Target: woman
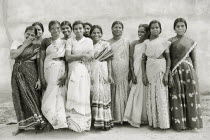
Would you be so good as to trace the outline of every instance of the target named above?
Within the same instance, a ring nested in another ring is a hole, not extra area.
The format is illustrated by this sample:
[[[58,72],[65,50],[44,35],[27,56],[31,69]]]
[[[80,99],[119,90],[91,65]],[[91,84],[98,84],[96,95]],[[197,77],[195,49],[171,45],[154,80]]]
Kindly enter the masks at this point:
[[[91,104],[92,114],[93,126],[100,129],[109,130],[113,125],[110,106],[111,106],[111,97],[110,84],[114,82],[113,81],[111,74],[111,58],[113,55],[111,48],[108,42],[106,41],[101,40],[103,33],[102,29],[99,25],[95,25],[91,27],[90,34],[93,41],[94,47],[94,59],[91,64],[91,85],[92,83],[91,92]]]
[[[64,36],[63,40],[64,39],[67,40],[71,38],[72,27],[70,22],[68,21],[63,21],[61,24],[61,30]]]
[[[40,65],[41,69],[41,80],[42,86],[45,91],[42,100],[42,110],[43,114],[55,130],[56,129],[62,128],[66,128],[68,127],[66,119],[65,108],[65,99],[67,88],[66,90],[65,82],[63,79],[65,76],[66,71],[65,66],[64,56],[65,54],[65,49],[68,45],[66,41],[67,40],[63,40],[59,37],[61,32],[60,27],[60,23],[57,21],[51,21],[48,26],[52,37],[44,39],[42,42],[41,47]],[[48,128],[50,131],[50,129],[48,124]]]
[[[36,22],[31,25],[35,27],[37,31],[37,35],[34,41],[32,42],[35,44],[40,44],[40,46],[43,39],[42,36],[43,36],[44,30],[43,24],[39,22]]]
[[[37,30],[37,34],[33,42],[33,44],[39,44],[40,47],[41,45],[41,43],[43,39],[42,37],[44,32],[44,28],[42,23],[38,22],[36,22],[31,25],[34,26],[36,29]],[[40,51],[37,53],[37,59],[38,57],[37,62],[37,66],[38,74],[39,76],[40,77]],[[39,79],[38,82],[38,83],[41,87],[41,83],[40,78]],[[42,92],[43,94],[43,89]]]
[[[130,48],[130,62],[132,82],[133,83],[131,89],[126,107],[124,116],[124,120],[129,122],[132,126],[137,127],[139,127],[141,123],[142,124],[147,124],[146,102],[147,88],[144,84],[143,85],[142,78],[141,62],[143,50],[144,49],[143,44],[144,40],[148,38],[149,29],[147,24],[140,24],[138,30],[138,32],[139,40],[132,42]]]
[[[197,68],[195,56],[195,50],[197,43],[191,39],[185,36],[185,33],[187,29],[187,24],[186,20],[182,18],[179,18],[174,21],[174,29],[177,34],[176,36],[169,39],[172,43],[170,49],[171,55],[170,53],[171,59],[171,64],[172,75],[174,82],[174,86],[171,87],[170,92],[170,104],[172,128],[176,130],[195,129],[201,128],[203,127],[201,110],[200,99],[199,91],[198,86],[199,85],[198,80],[196,73]]]
[[[83,36],[84,30],[84,26],[83,22],[79,21],[75,21],[73,24],[73,30],[75,34],[76,37],[68,41],[70,45],[66,48],[66,60],[69,64],[69,74],[68,89],[67,94],[66,113],[67,117],[68,127],[74,131],[79,132],[88,131],[90,130],[91,120],[90,98],[90,75],[89,73],[90,69],[90,65],[89,63],[93,56],[93,44],[92,40]]]
[[[16,48],[12,48],[10,52],[11,59],[15,59],[15,63],[13,67],[12,78],[11,82],[12,86],[12,96],[14,107],[16,113],[18,124],[18,129],[12,134],[16,135],[20,133],[26,129],[30,127],[35,126],[37,129],[43,125],[44,125],[43,117],[41,111],[41,104],[40,100],[41,98],[41,94],[37,91],[40,89],[40,85],[38,83],[38,78],[37,67],[35,62],[37,53],[39,50],[39,45],[35,45],[32,43],[34,40],[37,33],[36,29],[32,26],[28,26],[30,27],[27,27],[24,34],[25,38],[25,39],[22,45],[21,45]]]
[[[113,38],[109,40],[111,47],[112,50],[114,55],[112,61],[112,75],[114,82],[112,85],[111,89],[112,91],[112,103],[111,107],[112,109],[112,116],[115,123],[123,123],[123,121],[124,113],[127,101],[128,91],[128,83],[129,63],[129,44],[130,44],[128,40],[122,37],[123,29],[124,29],[123,24],[119,21],[114,21],[112,25],[112,30]]]
[[[167,129],[170,128],[169,115],[168,91],[168,76],[170,65],[170,61],[169,48],[170,42],[163,39],[159,38],[159,34],[161,33],[161,23],[156,20],[152,20],[149,25],[150,35],[149,39],[144,41],[144,47],[142,63],[142,73],[143,83],[148,86],[148,91],[147,110],[149,125],[153,128]],[[146,64],[145,66],[145,62],[146,60]]]

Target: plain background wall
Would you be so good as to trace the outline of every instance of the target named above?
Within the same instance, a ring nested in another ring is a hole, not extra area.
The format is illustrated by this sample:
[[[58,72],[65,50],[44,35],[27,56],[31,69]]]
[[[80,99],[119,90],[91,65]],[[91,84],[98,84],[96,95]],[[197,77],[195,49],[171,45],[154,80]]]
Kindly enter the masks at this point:
[[[101,25],[104,33],[103,38],[108,39],[112,38],[111,29],[112,21],[119,20],[124,24],[124,36],[130,40],[138,39],[137,34],[138,25],[141,23],[149,23],[151,20],[156,19],[160,21],[162,25],[162,31],[161,36],[167,39],[175,35],[173,28],[173,23],[176,18],[181,17],[186,18],[188,25],[188,29],[186,35],[197,41],[199,45],[197,49],[198,73],[200,84],[200,92],[210,91],[210,75],[208,71],[210,68],[210,0],[130,0],[35,0],[0,0],[0,67],[0,98],[11,99],[11,88],[10,83],[11,71],[9,54],[9,50],[12,40],[22,41],[25,28],[34,22],[39,21],[43,23],[45,28],[44,38],[49,36],[48,27],[48,22],[55,19],[61,22],[64,20],[68,20],[72,23],[76,20],[86,21],[95,24]]]

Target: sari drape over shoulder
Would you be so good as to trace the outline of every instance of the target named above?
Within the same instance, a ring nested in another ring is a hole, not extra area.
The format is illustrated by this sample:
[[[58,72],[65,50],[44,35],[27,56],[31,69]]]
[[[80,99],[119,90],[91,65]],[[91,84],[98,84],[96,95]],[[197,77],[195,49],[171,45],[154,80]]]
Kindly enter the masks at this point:
[[[85,63],[82,61],[74,61],[68,64],[69,68],[68,88],[67,95],[66,110],[68,126],[71,129],[77,132],[89,131],[90,130],[91,122],[91,118],[90,97],[90,73],[89,75],[90,69],[90,62]],[[67,49],[67,51],[71,51],[72,54],[75,55],[89,54],[93,56],[94,51],[93,50],[93,43],[91,39],[84,37],[80,40],[78,42],[75,38],[73,39],[68,40],[70,44],[70,45]]]
[[[38,75],[37,68],[36,64],[33,58],[34,56],[36,59],[36,53],[34,53],[34,50],[40,46],[32,44],[27,47],[24,50],[15,60],[15,63],[13,67],[11,85],[12,83],[12,96],[14,107],[16,113],[18,125],[19,129],[25,129],[29,127],[36,126],[40,125],[45,123],[43,119],[43,116],[41,112],[41,93],[35,89],[35,86],[38,79]]]
[[[42,111],[47,120],[48,120],[55,130],[56,129],[62,128],[66,128],[68,127],[66,119],[65,108],[65,104],[66,90],[67,92],[66,86],[60,87],[58,84],[58,80],[64,75],[65,71],[65,63],[64,61],[59,59],[60,58],[64,58],[65,53],[65,49],[68,45],[66,41],[67,40],[58,39],[54,41],[50,39],[44,39],[41,46],[46,48],[46,57],[44,63],[44,76],[46,80],[47,84],[47,87],[44,93],[42,100]],[[50,46],[44,46],[48,44]],[[48,43],[51,42],[51,44]]]
[[[124,116],[124,120],[129,122],[132,126],[137,127],[141,126],[139,125],[142,124],[146,124],[147,122],[147,114],[146,109],[147,97],[147,87],[145,86],[144,85],[142,81],[142,72],[141,63],[142,55],[144,50],[143,45],[143,43],[142,43],[135,46],[133,58],[134,58],[134,72],[137,78],[137,84],[132,84],[130,93],[128,99],[126,107]]]
[[[199,91],[198,86],[199,85],[197,76],[192,64],[192,60],[190,56],[191,51],[197,46],[197,43],[195,42],[191,39],[187,37],[183,36],[182,38],[178,39],[174,37],[169,40],[172,42],[170,49],[171,55],[170,53],[171,59],[172,67],[171,67],[173,79],[175,84],[175,86],[171,87],[170,90],[170,105],[172,128],[177,129],[175,130],[182,129],[191,129],[202,128],[203,126],[201,108]]]
[[[108,81],[108,66],[107,61],[101,61],[101,57],[102,59],[104,55],[108,59],[110,59],[113,55],[111,48],[108,42],[106,41],[99,41],[98,43],[94,45],[94,59],[91,64],[91,100],[92,118],[94,127],[99,128],[106,129],[110,129],[113,125],[110,106],[111,108],[111,95],[110,84]]]
[[[112,61],[112,75],[114,82],[111,87],[112,93],[112,99],[111,103],[112,103],[111,107],[112,111],[112,115],[114,122],[122,123],[123,121],[124,113],[127,101],[128,95],[128,82],[129,64],[129,42],[127,39],[123,38],[110,45],[114,54]]]
[[[147,57],[146,70],[147,75],[149,83],[148,90],[147,111],[149,123],[149,125],[154,127],[155,128],[160,127],[158,128],[165,129],[170,128],[169,115],[168,91],[168,87],[163,85],[163,80],[164,74],[166,70],[166,62],[165,58],[163,58],[159,59],[159,58],[164,52],[168,47],[169,49],[170,42],[159,38],[156,39],[151,41],[149,40],[145,40],[144,45],[145,49],[145,53]]]

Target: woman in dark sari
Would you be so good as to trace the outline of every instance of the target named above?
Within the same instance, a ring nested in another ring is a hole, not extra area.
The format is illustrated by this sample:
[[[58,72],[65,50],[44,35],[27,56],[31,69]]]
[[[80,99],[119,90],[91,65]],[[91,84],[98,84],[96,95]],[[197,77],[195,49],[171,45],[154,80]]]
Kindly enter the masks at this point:
[[[197,43],[184,35],[187,29],[187,25],[186,20],[182,18],[177,18],[174,23],[174,29],[177,34],[176,36],[169,39],[172,43],[170,48],[171,66],[171,73],[174,81],[174,85],[170,89],[170,100],[171,120],[171,124],[172,128],[176,130],[195,129],[202,128],[203,126],[201,113],[201,109],[198,85],[199,85],[198,80],[196,73],[195,49]]]
[[[41,95],[38,91],[40,88],[40,84],[38,84],[38,78],[37,67],[35,61],[37,57],[37,53],[39,50],[39,45],[35,45],[32,43],[37,33],[37,32],[35,28],[36,27],[30,26],[26,28],[24,36],[25,36],[25,39],[22,45],[19,46],[15,49],[11,49],[10,53],[11,59],[15,59],[15,63],[13,67],[12,78],[11,82],[12,86],[12,95],[14,107],[16,113],[18,124],[18,129],[12,134],[16,135],[20,133],[26,129],[33,126],[37,129],[41,127],[45,124],[41,111]]]

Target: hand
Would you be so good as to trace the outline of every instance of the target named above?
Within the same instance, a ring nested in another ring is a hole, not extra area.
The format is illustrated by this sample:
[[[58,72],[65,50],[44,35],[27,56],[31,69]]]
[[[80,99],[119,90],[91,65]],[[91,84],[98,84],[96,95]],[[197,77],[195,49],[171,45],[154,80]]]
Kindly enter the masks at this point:
[[[132,82],[133,84],[137,84],[137,78],[134,73],[132,77]]]
[[[109,75],[108,77],[108,81],[111,85],[112,83],[113,85],[114,81],[111,75]]]
[[[63,87],[65,85],[67,76],[65,75],[67,74],[63,75],[60,79],[59,77],[57,85],[60,87]]]
[[[173,78],[170,73],[169,80],[169,87],[173,87],[175,85],[174,82]]]
[[[149,82],[146,74],[142,76],[142,80],[144,85],[147,86]]]
[[[47,83],[44,77],[42,80],[41,78],[41,84],[42,90],[46,90],[47,86]]]
[[[39,52],[40,48],[36,48],[35,50],[34,48],[34,53],[35,53]]]
[[[92,60],[92,56],[88,54],[84,54],[80,57],[83,57],[81,58],[83,62],[87,62]]]
[[[163,78],[163,82],[164,86],[167,86],[168,84],[168,75],[166,74],[164,74]]]
[[[24,39],[23,46],[27,47],[28,46],[32,43],[32,41],[28,39],[26,39],[25,41]]]
[[[41,88],[41,83],[39,79],[38,80],[36,83],[35,88],[36,90],[40,90]]]

